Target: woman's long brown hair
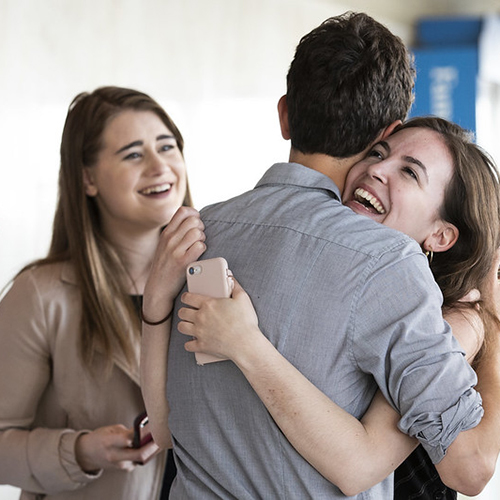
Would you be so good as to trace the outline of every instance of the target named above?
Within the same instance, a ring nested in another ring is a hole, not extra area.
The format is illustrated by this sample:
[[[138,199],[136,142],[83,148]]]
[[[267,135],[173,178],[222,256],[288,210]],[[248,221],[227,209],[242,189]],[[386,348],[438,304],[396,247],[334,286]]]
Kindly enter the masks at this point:
[[[82,93],[75,97],[69,108],[63,131],[60,152],[61,157],[58,201],[54,219],[52,239],[47,257],[31,263],[23,269],[55,262],[69,261],[73,267],[81,294],[82,312],[80,327],[80,345],[82,358],[86,366],[91,368],[96,350],[103,353],[106,367],[111,367],[114,353],[121,349],[131,366],[137,366],[137,347],[140,337],[140,324],[133,304],[124,284],[125,268],[117,252],[105,238],[101,230],[99,212],[94,198],[86,196],[83,181],[83,169],[95,164],[102,145],[103,133],[111,118],[125,110],[150,111],[156,114],[174,135],[182,155],[184,144],[182,135],[172,120],[159,104],[146,94],[132,89],[108,86],[99,88],[91,93]],[[192,206],[190,194],[188,186],[183,205]]]
[[[489,334],[496,334],[499,328],[494,306],[483,302],[464,302],[462,298],[474,289],[482,289],[495,259],[496,252],[500,245],[500,195],[499,172],[492,158],[473,142],[471,133],[451,122],[437,117],[420,117],[409,120],[394,131],[416,127],[429,129],[439,134],[447,147],[453,162],[453,176],[445,191],[444,201],[441,210],[441,218],[457,227],[459,234],[457,242],[448,251],[434,254],[430,267],[443,294],[445,308],[455,308],[474,307],[479,309],[486,330],[485,343]]]

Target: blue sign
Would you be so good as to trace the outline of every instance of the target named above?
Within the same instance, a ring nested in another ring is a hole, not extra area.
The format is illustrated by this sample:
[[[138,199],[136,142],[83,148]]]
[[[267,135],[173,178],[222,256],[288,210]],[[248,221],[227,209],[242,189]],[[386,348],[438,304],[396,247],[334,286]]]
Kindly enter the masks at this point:
[[[476,132],[476,108],[478,61],[478,53],[477,46],[463,46],[449,46],[429,48],[418,48],[413,50],[417,72],[415,88],[415,100],[409,116],[435,115],[450,120],[471,131]]]

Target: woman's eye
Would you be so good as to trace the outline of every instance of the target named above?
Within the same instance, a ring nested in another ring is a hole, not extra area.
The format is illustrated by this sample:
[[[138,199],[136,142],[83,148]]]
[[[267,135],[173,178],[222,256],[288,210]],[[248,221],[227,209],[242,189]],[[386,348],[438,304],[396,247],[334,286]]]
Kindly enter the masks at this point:
[[[382,154],[378,151],[377,150],[373,150],[369,152],[368,156],[373,157],[380,159],[384,159],[383,158]]]
[[[137,152],[132,152],[127,155],[126,155],[124,159],[126,160],[140,158],[141,156],[141,154]]]
[[[418,177],[414,170],[412,168],[408,167],[404,167],[403,170],[406,173],[411,177],[418,181]]]
[[[175,146],[176,145],[167,144],[160,146],[160,151],[163,152],[168,151],[174,148]]]

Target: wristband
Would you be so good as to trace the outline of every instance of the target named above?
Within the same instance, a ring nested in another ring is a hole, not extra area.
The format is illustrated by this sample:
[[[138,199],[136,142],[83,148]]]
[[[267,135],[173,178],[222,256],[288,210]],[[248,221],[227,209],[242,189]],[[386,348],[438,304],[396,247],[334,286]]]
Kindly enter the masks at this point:
[[[156,326],[165,323],[172,315],[174,310],[174,306],[166,316],[166,317],[156,322],[154,322],[147,320],[144,316],[142,308],[141,307],[140,313],[141,321],[146,324],[152,326]]]

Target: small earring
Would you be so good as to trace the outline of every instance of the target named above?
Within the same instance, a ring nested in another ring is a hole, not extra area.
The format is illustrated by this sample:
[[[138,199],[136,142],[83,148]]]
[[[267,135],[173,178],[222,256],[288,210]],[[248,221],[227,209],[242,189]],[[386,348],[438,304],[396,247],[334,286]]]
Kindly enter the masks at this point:
[[[98,192],[97,187],[89,184],[84,186],[85,188],[85,192],[86,196],[93,197],[97,196]]]
[[[425,254],[428,259],[429,262],[429,266],[432,263],[433,259],[433,253],[432,248],[431,250],[425,251]]]

